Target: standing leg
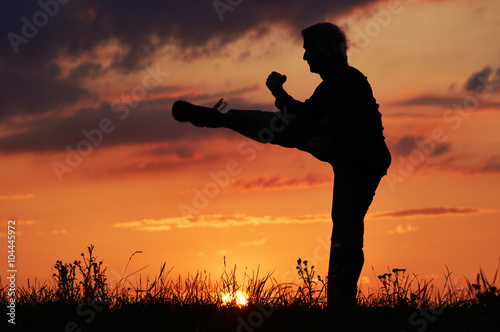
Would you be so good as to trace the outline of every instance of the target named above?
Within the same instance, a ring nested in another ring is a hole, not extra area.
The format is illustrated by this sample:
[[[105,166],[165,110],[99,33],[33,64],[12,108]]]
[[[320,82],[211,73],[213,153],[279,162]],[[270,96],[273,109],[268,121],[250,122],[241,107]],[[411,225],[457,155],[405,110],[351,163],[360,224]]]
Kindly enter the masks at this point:
[[[363,244],[364,218],[372,201],[377,187],[380,181],[381,177],[361,177],[351,172],[342,165],[335,168],[334,188],[332,214],[333,226],[328,278],[328,305],[343,307],[354,307],[356,303],[357,284],[364,262]]]
[[[357,284],[364,262],[364,255],[362,247],[356,246],[351,246],[332,242],[331,246],[329,268],[327,295],[328,306],[335,308],[353,308],[356,304],[357,288]]]

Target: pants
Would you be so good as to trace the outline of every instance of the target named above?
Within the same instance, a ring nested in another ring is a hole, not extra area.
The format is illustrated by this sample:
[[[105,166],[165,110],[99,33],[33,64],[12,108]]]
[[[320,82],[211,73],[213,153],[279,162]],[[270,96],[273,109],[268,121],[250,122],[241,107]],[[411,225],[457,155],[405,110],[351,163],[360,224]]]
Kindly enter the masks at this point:
[[[326,117],[314,126],[306,127],[299,126],[293,120],[296,116],[286,114],[279,112],[268,112],[256,110],[236,110],[232,109],[224,114],[225,120],[225,126],[245,136],[262,143],[269,143],[289,148],[296,148],[310,153],[320,160],[325,161],[328,157],[324,152],[316,151],[308,144],[317,136],[328,137],[328,120]]]
[[[328,305],[354,306],[356,302],[357,284],[364,262],[363,243],[364,219],[383,174],[378,172],[370,175],[357,173],[344,164],[335,164],[331,163],[335,174],[332,213],[333,225],[328,277]],[[328,119],[326,118],[312,126],[304,128],[294,123],[292,118],[277,112],[231,110],[225,114],[227,127],[243,135],[260,142],[274,144],[290,148],[296,148],[311,153],[318,159],[324,161],[334,160],[328,151],[317,151],[309,144],[314,138],[321,137],[328,138]],[[388,167],[390,163],[390,155],[388,150],[383,152],[383,161]]]
[[[332,233],[328,279],[328,305],[353,307],[356,303],[357,284],[364,262],[363,244],[364,224],[364,218],[372,201],[382,176],[359,177],[348,170],[342,165],[334,168],[335,177],[332,210],[333,229]]]

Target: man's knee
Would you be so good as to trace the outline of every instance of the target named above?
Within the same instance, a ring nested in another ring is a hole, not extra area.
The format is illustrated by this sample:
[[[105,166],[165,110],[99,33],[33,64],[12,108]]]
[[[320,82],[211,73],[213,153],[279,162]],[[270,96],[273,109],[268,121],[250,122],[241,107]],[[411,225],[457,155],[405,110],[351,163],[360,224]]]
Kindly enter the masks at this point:
[[[348,270],[354,273],[359,275],[360,272],[364,263],[364,253],[362,247],[360,246],[349,245],[332,242],[331,247],[330,268],[332,273],[338,273],[344,270]]]

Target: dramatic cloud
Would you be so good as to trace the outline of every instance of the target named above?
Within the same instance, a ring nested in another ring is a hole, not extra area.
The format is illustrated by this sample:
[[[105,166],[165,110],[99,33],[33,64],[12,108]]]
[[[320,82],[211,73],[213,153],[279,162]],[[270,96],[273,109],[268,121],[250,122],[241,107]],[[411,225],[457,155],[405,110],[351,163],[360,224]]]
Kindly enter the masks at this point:
[[[102,102],[99,106],[92,108],[81,108],[68,115],[56,114],[9,125],[12,134],[5,134],[0,137],[0,153],[62,151],[68,146],[73,149],[82,141],[93,141],[88,137],[92,135],[98,144],[92,144],[97,148],[128,144],[192,142],[222,135],[232,137],[237,135],[228,131],[208,131],[188,125],[179,125],[173,118],[170,111],[174,100],[179,99],[185,99],[197,104],[206,104],[213,100],[217,100],[222,93],[206,94],[199,94],[181,87],[172,85],[164,85],[147,92],[146,97],[132,98],[132,88],[112,102]],[[239,96],[245,93],[256,90],[257,86],[251,85],[246,87],[228,90],[224,94],[234,108],[272,110],[273,105],[257,104],[250,103]],[[149,75],[162,80],[169,75],[160,66],[152,66],[150,72],[146,71],[145,77]],[[109,119],[110,132],[101,132],[101,122],[105,119]],[[193,152],[186,149],[182,151],[178,150],[179,155],[187,156]],[[155,150],[152,154],[158,155],[162,150]],[[101,139],[98,130],[103,134]],[[162,151],[167,154],[172,151]]]
[[[290,224],[303,224],[323,222],[331,223],[331,217],[327,214],[295,216],[275,217],[268,216],[264,217],[254,217],[243,214],[237,214],[233,215],[208,215],[194,216],[178,217],[158,219],[144,219],[136,221],[117,223],[112,227],[121,228],[126,228],[135,230],[150,231],[168,231],[174,228],[180,229],[197,228],[224,228],[236,226]]]
[[[404,218],[422,216],[429,216],[429,217],[441,215],[467,215],[471,214],[484,213],[489,211],[481,209],[476,208],[460,207],[423,207],[421,208],[413,208],[397,210],[393,211],[381,212],[371,214],[371,217],[378,218],[384,218],[388,217],[393,218]]]
[[[298,37],[300,29],[324,19],[327,14],[343,15],[356,6],[376,2],[372,0],[341,1],[329,2],[317,0],[305,2],[297,0],[290,1],[276,0],[233,1],[229,3],[222,1],[157,1],[107,0],[71,1],[42,0],[38,1],[3,1],[0,10],[4,14],[0,26],[0,33],[3,37],[0,43],[0,69],[4,75],[0,87],[5,97],[0,102],[0,119],[14,115],[41,115],[70,106],[92,95],[81,82],[111,71],[126,73],[145,68],[157,55],[157,51],[167,46],[178,56],[191,57],[212,54],[222,46],[242,36],[249,31],[255,31],[262,36],[273,26],[279,25],[290,30]]]
[[[281,0],[227,1],[208,1],[196,0],[188,2],[171,1],[93,0],[82,2],[71,2],[65,5],[57,5],[56,1],[46,1],[55,4],[58,8],[52,8],[53,15],[26,44],[19,44],[19,53],[43,49],[44,55],[59,51],[74,55],[93,50],[111,41],[118,42],[124,50],[116,56],[113,65],[130,69],[142,63],[159,47],[167,43],[175,43],[186,49],[213,45],[214,40],[221,44],[235,39],[252,29],[259,29],[264,33],[268,27],[277,24],[291,27],[297,31],[313,23],[323,20],[327,14],[339,16],[348,12],[356,6],[376,2],[372,0],[339,1],[331,2],[316,0],[305,2],[297,0],[285,1]],[[32,1],[28,3],[11,2],[2,5],[7,14],[2,25],[5,36],[9,32],[22,35],[23,17],[36,22],[36,13],[49,10],[40,6],[39,2]],[[9,44],[9,52],[15,53],[13,47]]]
[[[83,108],[68,116],[56,116],[40,118],[19,125],[14,133],[0,137],[0,153],[59,151],[65,151],[68,145],[74,151],[82,141],[90,141],[95,148],[132,144],[176,142],[193,142],[223,135],[231,138],[237,135],[229,131],[206,130],[187,125],[180,125],[173,118],[170,111],[174,98],[161,98],[139,101],[135,108],[120,100],[117,104],[104,102],[98,108]],[[250,91],[256,87],[248,87],[226,93],[235,108],[262,109],[269,109],[271,105],[251,104],[237,97],[231,99],[244,91]],[[174,87],[165,87],[163,92],[167,90],[176,95],[176,99],[188,99],[195,103],[216,99],[214,95],[177,95]],[[176,153],[185,157],[193,153],[185,146],[183,151],[176,147]],[[152,150],[150,154],[172,153],[169,149]],[[109,122],[109,129],[102,130],[102,121]]]

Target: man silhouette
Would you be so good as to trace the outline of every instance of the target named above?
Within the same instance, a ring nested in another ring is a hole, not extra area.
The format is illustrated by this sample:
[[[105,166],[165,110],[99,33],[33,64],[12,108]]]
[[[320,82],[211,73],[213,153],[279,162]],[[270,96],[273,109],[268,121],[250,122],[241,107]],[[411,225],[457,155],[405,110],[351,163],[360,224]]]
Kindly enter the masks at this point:
[[[364,262],[363,243],[364,219],[380,181],[385,174],[391,162],[390,153],[385,143],[380,112],[367,79],[360,71],[348,65],[347,56],[347,42],[344,32],[332,23],[319,23],[302,30],[305,52],[303,58],[308,63],[311,72],[319,74],[322,80],[310,98],[303,102],[294,99],[282,88],[287,77],[273,71],[267,78],[266,85],[275,98],[275,105],[281,112],[230,110],[224,114],[216,109],[193,105],[185,101],[176,101],[172,108],[173,117],[180,122],[188,121],[199,127],[226,127],[258,141],[306,151],[322,161],[330,163],[334,172],[332,215],[333,224],[327,290],[328,305],[335,307],[352,307],[356,305],[357,284]]]

